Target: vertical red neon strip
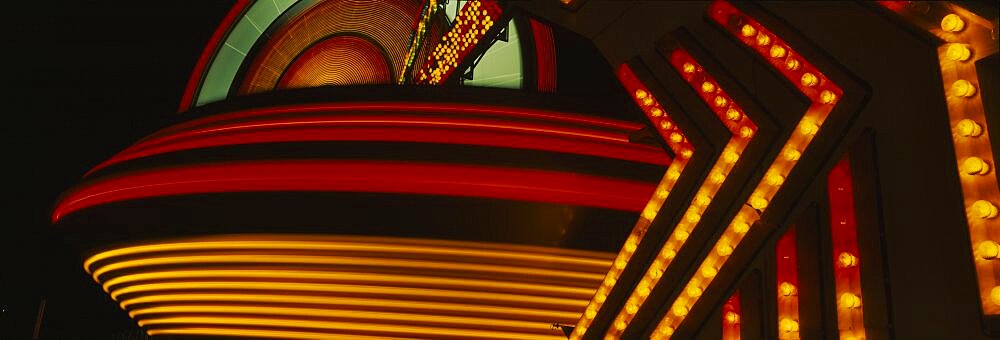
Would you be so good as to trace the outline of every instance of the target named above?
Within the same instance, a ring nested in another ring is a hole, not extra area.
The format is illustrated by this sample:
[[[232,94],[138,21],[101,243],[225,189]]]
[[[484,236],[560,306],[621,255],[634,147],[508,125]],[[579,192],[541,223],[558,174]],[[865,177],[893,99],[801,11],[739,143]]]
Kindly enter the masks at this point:
[[[556,92],[556,58],[553,33],[550,27],[534,19],[529,19],[532,29],[534,40],[536,54],[537,90],[541,92]]]
[[[830,222],[837,307],[838,323],[840,338],[846,340],[865,339],[865,333],[863,324],[862,295],[860,281],[860,260],[858,254],[858,247],[853,197],[853,182],[848,158],[844,157],[831,171],[828,178],[828,189],[830,208]]]
[[[776,267],[778,330],[778,339],[799,339],[798,286],[796,230],[793,226],[778,241],[776,247]]]
[[[725,303],[723,306],[722,331],[722,340],[739,340],[741,337],[741,333],[740,325],[741,321],[740,302],[740,298],[739,291],[735,291]]]

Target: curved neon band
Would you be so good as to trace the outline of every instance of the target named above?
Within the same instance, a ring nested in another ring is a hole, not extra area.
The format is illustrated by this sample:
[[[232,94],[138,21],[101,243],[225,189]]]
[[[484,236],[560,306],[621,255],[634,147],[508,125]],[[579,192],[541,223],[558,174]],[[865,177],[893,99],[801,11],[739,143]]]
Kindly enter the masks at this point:
[[[266,161],[196,165],[147,171],[110,178],[95,182],[72,191],[57,204],[52,216],[53,223],[70,212],[98,205],[127,200],[189,194],[264,191],[326,191],[391,193],[493,198],[576,205],[638,212],[652,192],[654,186],[641,182],[561,172],[492,167],[484,167],[448,164],[360,161]]]

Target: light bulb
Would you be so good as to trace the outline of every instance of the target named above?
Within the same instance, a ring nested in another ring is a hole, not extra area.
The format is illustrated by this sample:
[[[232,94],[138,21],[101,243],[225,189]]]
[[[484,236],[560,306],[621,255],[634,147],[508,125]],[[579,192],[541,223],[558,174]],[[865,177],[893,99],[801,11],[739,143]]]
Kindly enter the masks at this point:
[[[719,256],[723,256],[723,257],[731,255],[734,249],[733,248],[729,243],[730,242],[721,242],[721,240],[719,244],[716,248],[716,251]]]
[[[637,247],[637,243],[634,236],[631,236],[626,242],[624,248],[629,252],[633,252],[635,251]]]
[[[666,130],[672,129],[673,128],[673,124],[671,121],[667,120],[661,120],[659,124],[661,129]]]
[[[996,242],[991,240],[987,240],[979,243],[975,249],[975,255],[979,258],[986,260],[990,260],[998,258],[1000,255],[1000,245]]]
[[[623,320],[617,320],[619,321],[615,322],[615,328],[619,331],[620,331],[624,330],[627,326],[626,322]]]
[[[965,28],[965,23],[959,15],[953,14],[948,14],[942,18],[940,25],[942,29],[947,32],[958,32]]]
[[[714,171],[709,175],[712,182],[718,184],[723,182],[724,181],[726,177],[723,173],[718,171]]]
[[[736,324],[740,322],[740,318],[739,314],[733,311],[727,311],[725,314],[725,319],[728,324]]]
[[[733,108],[731,108],[726,111],[726,118],[732,121],[737,121],[741,119],[742,118],[742,114],[737,110]]]
[[[686,293],[690,296],[695,298],[700,297],[703,292],[703,290],[699,287],[695,286],[691,286],[686,289]]]
[[[689,211],[689,212],[685,214],[685,219],[690,223],[695,224],[700,221],[701,215],[698,213],[694,211]]]
[[[800,151],[791,148],[787,148],[783,153],[783,155],[787,161],[797,161],[801,156],[801,155]]]
[[[738,233],[739,234],[743,234],[747,232],[749,230],[750,226],[749,224],[743,221],[738,221],[734,223],[733,228],[734,232]]]
[[[784,176],[781,175],[775,171],[771,170],[773,171],[768,171],[765,176],[765,179],[768,184],[774,186],[778,186],[782,185],[785,179]]]
[[[684,148],[686,149],[681,150],[680,155],[684,158],[689,158],[693,155],[693,151],[690,149]]]
[[[961,165],[961,171],[969,175],[984,175],[989,173],[990,169],[989,163],[982,159],[978,157],[972,156],[974,157],[969,157],[964,160]]]
[[[838,304],[840,308],[847,309],[852,309],[857,308],[861,306],[861,298],[854,294],[849,292],[846,292],[842,294],[841,293]]]
[[[1000,305],[1000,286],[994,286],[990,291],[990,299],[992,303],[996,305]]]
[[[951,87],[951,94],[955,96],[964,97],[970,97],[974,95],[977,91],[975,86],[967,80],[961,79],[954,82]]]
[[[712,266],[706,266],[701,269],[701,275],[706,278],[712,278],[716,276],[718,272],[718,269]]]
[[[648,92],[642,89],[637,89],[635,92],[635,96],[636,98],[641,100],[647,97],[648,96]]]
[[[672,132],[669,137],[672,142],[677,143],[681,142],[683,140],[683,136],[680,133],[676,132]]]
[[[856,266],[858,261],[857,257],[852,254],[848,252],[841,252],[838,256],[838,264],[842,267],[846,268]]]
[[[674,235],[677,240],[681,241],[685,241],[690,235],[689,231],[683,230],[677,230],[675,234]]]
[[[785,56],[786,54],[786,49],[783,47],[779,45],[773,45],[770,50],[770,56],[774,58],[781,58]]]
[[[837,95],[831,91],[827,90],[823,90],[820,94],[820,101],[825,104],[830,104],[834,103],[837,99]]]
[[[695,198],[694,200],[695,204],[696,204],[700,206],[704,206],[708,205],[711,201],[711,197],[704,193],[699,193]]]
[[[608,275],[603,282],[604,285],[608,287],[611,287],[615,285],[617,281],[615,277],[611,275]]]
[[[672,308],[673,313],[678,316],[683,317],[687,315],[688,311],[689,311],[687,307],[679,304]]]
[[[638,310],[638,304],[637,304],[633,302],[626,305],[626,312],[631,315],[631,314],[635,314]]]
[[[586,310],[585,314],[587,318],[592,319],[596,316],[596,308],[593,307],[595,306],[589,306]]]
[[[800,80],[802,85],[805,86],[810,87],[814,86],[818,83],[818,79],[816,75],[807,72],[802,75]]]
[[[666,174],[667,178],[671,180],[675,180],[679,178],[681,172],[676,169],[669,169]]]
[[[664,114],[663,110],[657,107],[653,107],[655,108],[650,109],[650,115],[654,117],[660,117]]]
[[[807,119],[803,119],[799,126],[799,131],[804,134],[809,135],[815,135],[818,131],[820,127],[813,121]]]
[[[644,106],[652,106],[654,102],[652,97],[648,96],[644,98],[641,101]]]
[[[703,82],[701,86],[703,92],[707,93],[711,93],[715,91],[716,87],[713,83],[709,82]]]
[[[728,104],[728,100],[725,97],[721,96],[716,96],[714,99],[714,104],[718,107],[724,107]]]
[[[757,44],[761,46],[765,46],[771,43],[771,37],[764,33],[760,33],[757,37]]]
[[[797,321],[793,319],[789,318],[782,318],[779,322],[779,327],[781,332],[788,333],[793,333],[799,331],[799,325]]]
[[[754,133],[753,129],[747,126],[743,126],[739,128],[739,133],[742,138],[748,138],[752,137]]]
[[[752,26],[748,24],[746,24],[742,26],[741,30],[741,34],[745,37],[750,37],[754,36],[757,32],[757,30]]]
[[[756,196],[751,196],[749,203],[752,207],[758,210],[764,210],[767,206],[769,202],[768,201],[768,200],[758,195],[754,195]]]
[[[780,283],[778,288],[780,295],[785,296],[791,296],[796,294],[797,290],[797,289],[794,284],[793,284],[789,282],[784,282]]]
[[[797,59],[791,58],[790,58],[786,60],[785,65],[787,69],[792,71],[797,70],[801,67],[801,63]]]
[[[691,73],[695,72],[696,68],[692,63],[685,63],[682,65],[682,69],[684,73]]]
[[[957,43],[953,43],[948,46],[945,53],[946,58],[953,61],[966,61],[970,59],[971,55],[971,50],[963,44]]]
[[[982,133],[982,126],[973,120],[969,119],[963,119],[956,124],[955,129],[958,135],[965,137],[979,137]]]
[[[984,200],[977,200],[971,205],[969,210],[971,214],[982,219],[988,219],[995,218],[998,213],[998,209],[995,205],[988,201]]]

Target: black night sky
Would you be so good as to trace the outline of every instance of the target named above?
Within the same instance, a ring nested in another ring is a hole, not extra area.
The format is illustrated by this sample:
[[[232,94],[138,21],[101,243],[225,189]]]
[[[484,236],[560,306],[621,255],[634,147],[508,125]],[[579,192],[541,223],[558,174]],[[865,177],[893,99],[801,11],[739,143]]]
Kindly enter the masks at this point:
[[[81,270],[81,253],[47,223],[49,211],[57,196],[79,180],[87,169],[162,125],[165,118],[176,113],[179,97],[204,44],[233,1],[142,1],[24,1],[5,5],[4,32],[4,114],[5,176],[8,190],[4,190],[3,259],[0,339],[31,339],[40,302],[47,300],[40,338],[94,339],[125,338],[138,329]]]

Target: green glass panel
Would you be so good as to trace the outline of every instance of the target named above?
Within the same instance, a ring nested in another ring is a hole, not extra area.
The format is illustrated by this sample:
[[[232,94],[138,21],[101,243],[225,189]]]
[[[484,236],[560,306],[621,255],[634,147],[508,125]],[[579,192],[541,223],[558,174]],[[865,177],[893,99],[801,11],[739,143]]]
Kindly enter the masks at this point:
[[[513,20],[510,20],[508,30],[508,42],[496,41],[488,50],[475,68],[472,80],[467,80],[463,83],[468,86],[496,87],[518,89],[523,88],[522,59],[520,42],[517,34],[518,30]]]

